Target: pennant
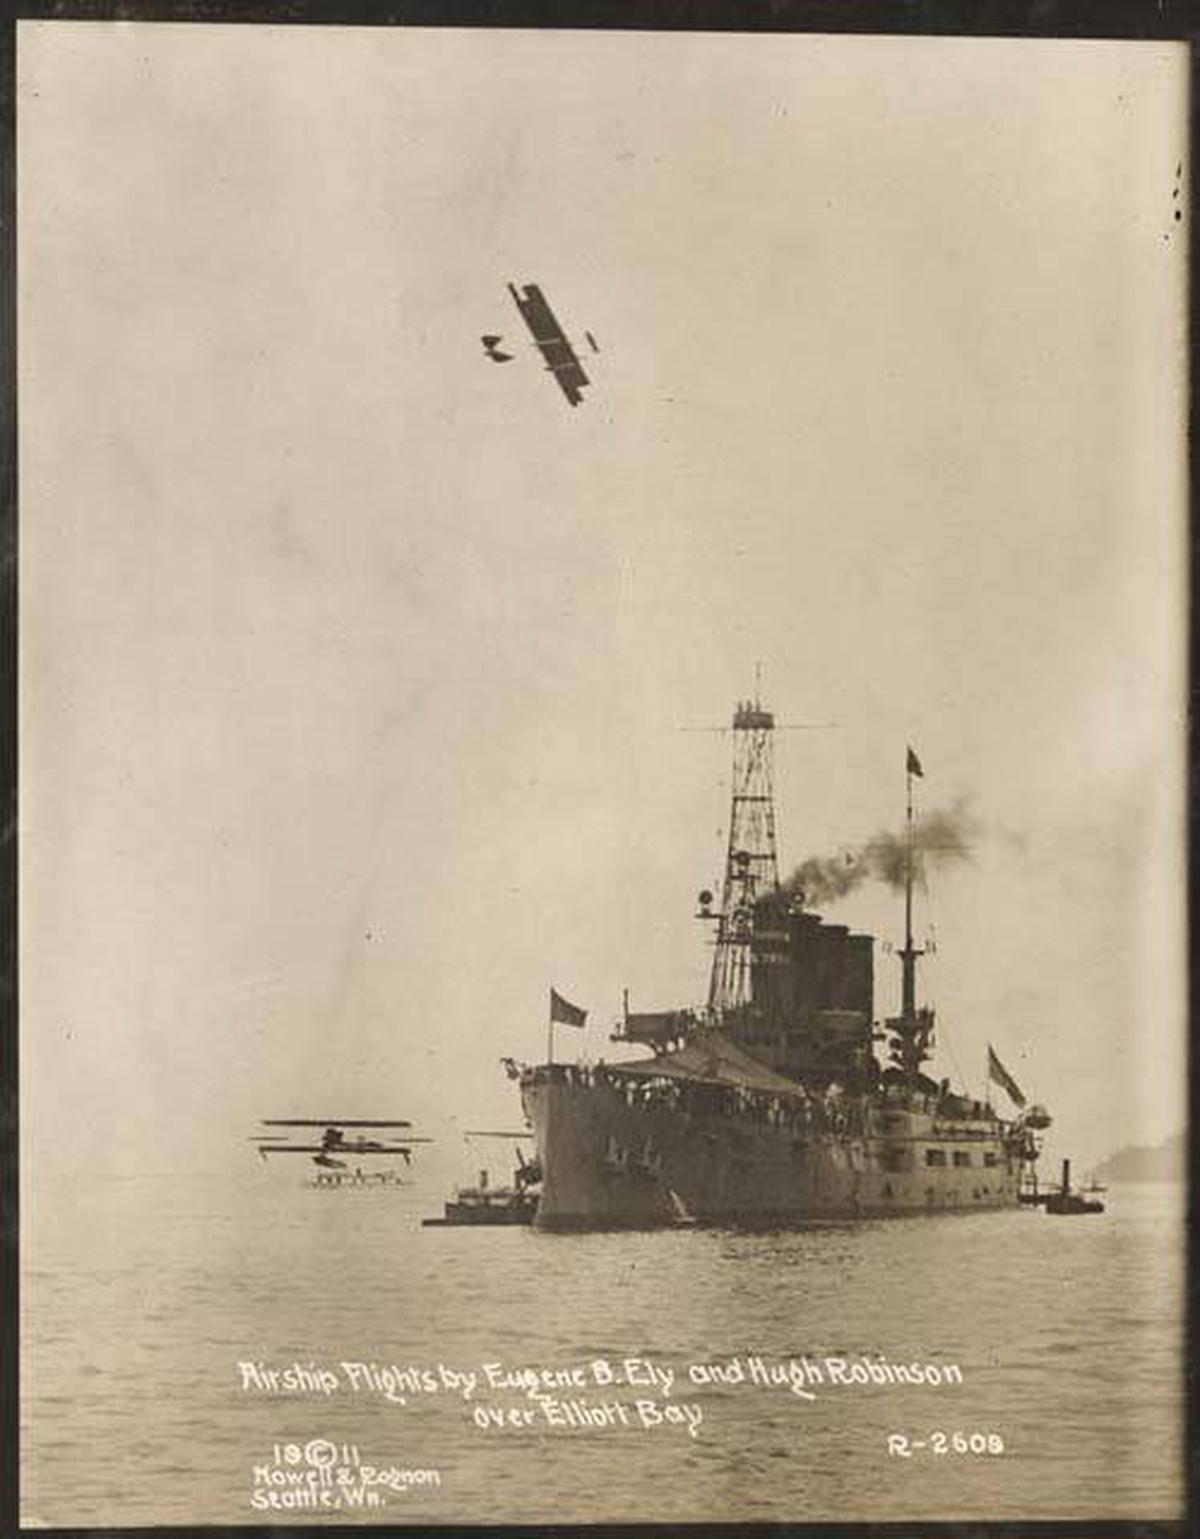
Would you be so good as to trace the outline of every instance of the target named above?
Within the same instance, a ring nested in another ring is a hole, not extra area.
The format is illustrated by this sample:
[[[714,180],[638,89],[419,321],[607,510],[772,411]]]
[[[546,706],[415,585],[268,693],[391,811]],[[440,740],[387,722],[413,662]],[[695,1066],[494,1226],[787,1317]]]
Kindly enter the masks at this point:
[[[585,1027],[587,1012],[571,1003],[558,994],[552,986],[550,992],[550,1021],[575,1027]]]
[[[988,1050],[988,1077],[1004,1089],[1016,1106],[1023,1108],[1026,1104],[1026,1098],[1012,1077],[1005,1068],[989,1043]]]
[[[906,766],[908,774],[923,778],[923,768],[917,755],[911,747],[907,748],[907,762]]]

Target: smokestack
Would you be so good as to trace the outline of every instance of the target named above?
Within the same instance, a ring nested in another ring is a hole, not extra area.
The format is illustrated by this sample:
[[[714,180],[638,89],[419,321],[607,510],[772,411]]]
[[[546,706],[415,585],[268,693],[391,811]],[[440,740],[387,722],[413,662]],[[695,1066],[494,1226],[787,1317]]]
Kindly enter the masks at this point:
[[[823,930],[819,980],[819,1007],[823,1009],[841,1009],[847,1007],[847,941],[849,930],[846,925],[825,925]]]
[[[773,1013],[786,1013],[790,1007],[791,991],[790,985],[788,920],[786,899],[780,894],[770,893],[759,898],[755,905],[751,941],[751,980],[753,1001]]]
[[[1062,1193],[1065,1195],[1069,1193],[1070,1187],[1070,1159],[1063,1158],[1062,1167]]]
[[[848,938],[848,975],[849,987],[846,1007],[863,1012],[870,1021],[873,1015],[873,955],[874,937],[868,934],[851,934]]]
[[[821,927],[820,917],[799,911],[794,911],[789,915],[790,945],[792,965],[792,996],[795,1015],[802,1020],[808,1017],[818,1008],[816,955]]]

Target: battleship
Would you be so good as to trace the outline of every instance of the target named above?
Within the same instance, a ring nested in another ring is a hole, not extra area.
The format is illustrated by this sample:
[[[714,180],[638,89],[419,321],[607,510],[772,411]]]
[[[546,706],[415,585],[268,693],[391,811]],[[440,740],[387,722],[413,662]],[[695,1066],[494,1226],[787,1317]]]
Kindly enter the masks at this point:
[[[811,912],[804,891],[779,881],[772,771],[773,714],[756,699],[738,703],[733,716],[732,801],[722,895],[700,892],[698,917],[715,928],[707,1004],[701,1007],[635,1014],[626,1009],[613,1039],[650,1048],[650,1056],[612,1064],[507,1063],[535,1137],[543,1185],[535,1225],[544,1229],[655,1227],[687,1222],[742,1227],[786,1227],[817,1221],[1016,1208],[1024,1174],[1035,1163],[1049,1115],[1025,1096],[989,1046],[989,1073],[1019,1110],[1011,1117],[924,1072],[934,1048],[935,1011],[917,1000],[917,963],[926,951],[913,943],[913,889],[921,869],[912,782],[924,774],[914,750],[908,748],[906,821],[895,882],[905,897],[899,1014],[875,1021],[874,939]]]

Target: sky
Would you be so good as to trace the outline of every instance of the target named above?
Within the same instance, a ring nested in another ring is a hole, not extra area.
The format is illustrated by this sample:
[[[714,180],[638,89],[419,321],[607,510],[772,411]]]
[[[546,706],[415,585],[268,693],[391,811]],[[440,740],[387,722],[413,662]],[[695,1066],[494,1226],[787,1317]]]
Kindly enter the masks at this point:
[[[1185,1092],[1184,786],[1186,502],[1186,52],[1158,43],[21,23],[18,46],[21,651],[21,1107],[26,1180],[60,1170],[237,1171],[260,1116],[411,1117],[447,1160],[467,1127],[520,1125],[499,1057],[543,1058],[550,985],[590,1011],[586,1031],[558,1030],[556,1053],[604,1056],[625,987],[635,1009],[701,1002],[710,961],[694,895],[720,883],[732,744],[727,729],[735,702],[759,690],[782,724],[774,746],[781,866],[861,842],[903,818],[905,745],[920,752],[927,810],[966,799],[978,826],[970,859],[940,874],[918,901],[918,938],[937,937],[919,986],[940,1014],[936,1070],[981,1091],[987,1043],[1056,1121],[1048,1149],[1086,1163],[1183,1127]],[[542,370],[505,288],[538,282],[570,334],[597,337],[584,404],[572,410]],[[902,916],[893,894],[865,887],[827,913],[896,943]],[[878,1008],[894,1008],[899,966],[877,947]],[[493,331],[516,356],[501,368],[479,345]]]

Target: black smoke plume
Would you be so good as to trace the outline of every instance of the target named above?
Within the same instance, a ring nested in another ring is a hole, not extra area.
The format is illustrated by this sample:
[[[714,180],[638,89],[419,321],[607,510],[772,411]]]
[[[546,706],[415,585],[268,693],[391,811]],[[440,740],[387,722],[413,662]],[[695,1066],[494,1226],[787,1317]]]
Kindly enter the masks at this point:
[[[877,833],[863,845],[826,857],[812,856],[799,864],[784,884],[784,892],[817,907],[842,898],[868,881],[876,880],[895,890],[903,890],[909,859],[909,845],[906,833],[887,830]],[[929,870],[971,858],[971,841],[980,833],[980,825],[964,798],[947,809],[935,809],[914,819],[911,857],[914,882],[923,888]]]

